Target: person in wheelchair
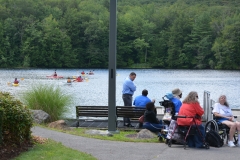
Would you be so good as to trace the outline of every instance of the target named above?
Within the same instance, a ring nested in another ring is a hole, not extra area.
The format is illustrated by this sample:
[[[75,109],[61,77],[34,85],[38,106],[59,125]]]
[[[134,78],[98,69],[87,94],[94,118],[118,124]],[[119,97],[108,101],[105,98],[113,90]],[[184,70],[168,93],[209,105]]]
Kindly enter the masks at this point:
[[[180,100],[182,97],[182,91],[178,88],[175,89],[173,89],[171,93],[167,93],[166,96],[169,100],[170,101],[174,104],[174,108],[172,114],[172,116],[169,123],[170,123],[168,128],[168,132],[166,138],[166,143],[168,143],[168,140],[172,138],[173,139],[177,140],[180,139],[180,136],[177,134],[178,130],[177,128],[176,131],[175,128],[177,124],[175,115],[178,115],[178,113],[180,109],[181,105],[182,107],[182,102]],[[168,124],[165,119],[164,122]],[[176,133],[173,133],[173,132],[175,129]]]
[[[186,116],[186,118],[177,118],[177,122],[178,126],[190,126],[194,125],[194,119],[195,121],[197,126],[193,126],[199,128],[197,129],[201,132],[195,132],[197,133],[193,135],[189,135],[187,138],[187,143],[189,147],[202,148],[204,144],[204,136],[205,138],[204,128],[202,124],[201,117],[204,113],[204,111],[200,105],[199,101],[198,100],[198,93],[194,91],[191,91],[184,100],[183,99],[182,105],[179,111],[179,116]]]
[[[218,100],[218,101],[219,102],[214,104],[214,108],[212,112],[216,118],[217,122],[219,122],[226,125],[230,128],[229,134],[229,138],[228,145],[230,147],[235,147],[235,144],[233,142],[233,138],[236,131],[238,131],[238,141],[237,146],[240,147],[240,123],[234,120],[234,118],[232,112],[226,99],[226,97],[225,95],[221,95]]]
[[[157,132],[161,131],[164,127],[163,122],[156,117],[156,111],[155,107],[154,102],[148,102],[146,105],[146,110],[144,114],[144,119],[143,128],[147,129],[153,132]]]
[[[173,97],[169,99],[169,100],[173,102],[175,107],[175,115],[177,115],[179,111],[181,106],[182,106],[182,102],[180,100],[182,97],[182,91],[178,88],[172,90]]]

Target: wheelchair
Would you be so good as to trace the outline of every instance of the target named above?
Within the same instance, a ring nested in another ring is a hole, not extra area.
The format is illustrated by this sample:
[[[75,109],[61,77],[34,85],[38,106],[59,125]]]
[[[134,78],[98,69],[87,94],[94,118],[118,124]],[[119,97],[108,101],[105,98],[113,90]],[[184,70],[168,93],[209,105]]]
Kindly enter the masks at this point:
[[[217,120],[217,119],[213,114],[213,120],[208,121],[205,126],[205,134],[211,130],[216,131],[220,136],[223,142],[224,145],[224,140],[226,140],[225,144],[227,144],[229,139],[229,133],[230,129],[227,125],[223,124]],[[236,145],[238,141],[237,137],[236,139],[237,135],[236,136],[237,132],[236,132],[233,138],[234,138],[234,144]],[[234,116],[234,118],[237,118],[237,116]]]
[[[174,104],[170,100],[166,100],[165,97],[167,96],[163,96],[163,101],[158,102],[160,103],[160,105],[164,107],[164,115],[168,115],[165,117],[168,119],[164,119],[163,117],[163,121],[167,126],[167,128],[162,130],[160,134],[159,132],[159,141],[161,141],[164,139],[166,144],[170,147],[173,145],[171,144],[182,144],[184,145],[184,149],[186,149],[187,139],[188,136],[194,135],[198,132],[199,134],[202,138],[204,147],[207,149],[209,149],[209,145],[206,143],[204,138],[201,134],[200,131],[197,126],[195,121],[195,117],[191,117],[181,116],[175,115],[175,108]],[[178,126],[176,122],[177,118],[193,118],[193,125],[189,126]],[[175,122],[176,123],[172,126],[171,120]],[[171,136],[170,137],[168,140],[167,136]]]
[[[186,149],[187,141],[187,140],[189,136],[193,136],[197,134],[201,137],[203,145],[203,146],[205,149],[209,149],[209,145],[205,140],[205,139],[197,125],[195,119],[198,117],[194,116],[195,117],[189,116],[181,116],[179,115],[174,117],[179,118],[191,118],[193,119],[192,123],[193,121],[192,125],[188,126],[184,126],[176,125],[172,133],[171,132],[171,136],[170,139],[166,142],[169,147],[173,146],[172,145],[173,138],[172,140],[173,134],[178,133],[182,137],[182,141],[178,143],[179,145],[179,143],[184,145],[184,149]]]
[[[159,101],[161,107],[162,105],[164,108],[164,116],[162,120],[165,126],[166,126],[165,129],[164,129],[159,133],[158,138],[159,136],[159,141],[163,141],[166,140],[167,134],[168,134],[168,130],[171,120],[172,119],[176,120],[175,116],[174,118],[175,112],[175,107],[173,103],[169,100],[165,99],[166,95],[163,98],[162,96],[163,101]]]

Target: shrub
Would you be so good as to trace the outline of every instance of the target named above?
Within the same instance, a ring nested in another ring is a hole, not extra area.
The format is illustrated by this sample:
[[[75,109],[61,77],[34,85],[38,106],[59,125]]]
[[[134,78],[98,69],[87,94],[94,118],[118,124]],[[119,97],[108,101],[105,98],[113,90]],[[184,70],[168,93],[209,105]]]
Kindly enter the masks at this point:
[[[4,92],[0,92],[0,111],[1,109],[3,114],[2,117],[2,133],[1,131],[3,143],[19,144],[26,140],[30,140],[31,134],[31,129],[33,121],[31,115],[30,110],[25,106],[18,100],[14,99],[10,94],[11,93]]]
[[[58,120],[64,116],[64,115],[68,110],[67,106],[71,104],[72,100],[71,96],[69,95],[64,94],[60,87],[52,85],[47,85],[39,84],[37,85],[33,85],[31,89],[28,90],[24,93],[23,94],[22,99],[23,97],[23,102],[32,109],[42,110],[49,114],[50,116],[50,121],[54,121]]]

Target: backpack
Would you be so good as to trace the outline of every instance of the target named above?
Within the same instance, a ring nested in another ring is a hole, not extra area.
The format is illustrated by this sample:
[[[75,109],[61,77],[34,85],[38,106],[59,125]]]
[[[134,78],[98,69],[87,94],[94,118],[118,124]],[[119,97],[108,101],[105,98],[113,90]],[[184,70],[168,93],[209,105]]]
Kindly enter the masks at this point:
[[[206,133],[205,141],[210,145],[208,146],[218,147],[222,147],[224,142],[223,143],[223,139],[221,139],[220,135],[215,131],[214,130],[210,130],[210,131]]]

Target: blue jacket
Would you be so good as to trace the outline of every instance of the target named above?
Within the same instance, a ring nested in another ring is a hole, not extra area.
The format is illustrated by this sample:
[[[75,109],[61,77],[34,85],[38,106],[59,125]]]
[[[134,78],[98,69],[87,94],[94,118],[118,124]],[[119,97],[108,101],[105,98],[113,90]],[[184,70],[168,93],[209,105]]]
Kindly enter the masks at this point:
[[[134,93],[135,90],[136,92],[136,87],[133,82],[129,77],[127,77],[124,82],[123,85],[123,86],[122,94],[129,94],[133,95]]]
[[[134,101],[133,104],[134,105],[137,107],[141,108],[145,108],[147,103],[152,101],[146,96],[140,95],[141,96],[137,96]]]
[[[177,98],[174,97],[169,100],[172,101],[174,104],[175,108],[175,112],[179,112],[181,105],[182,107],[182,102]]]

